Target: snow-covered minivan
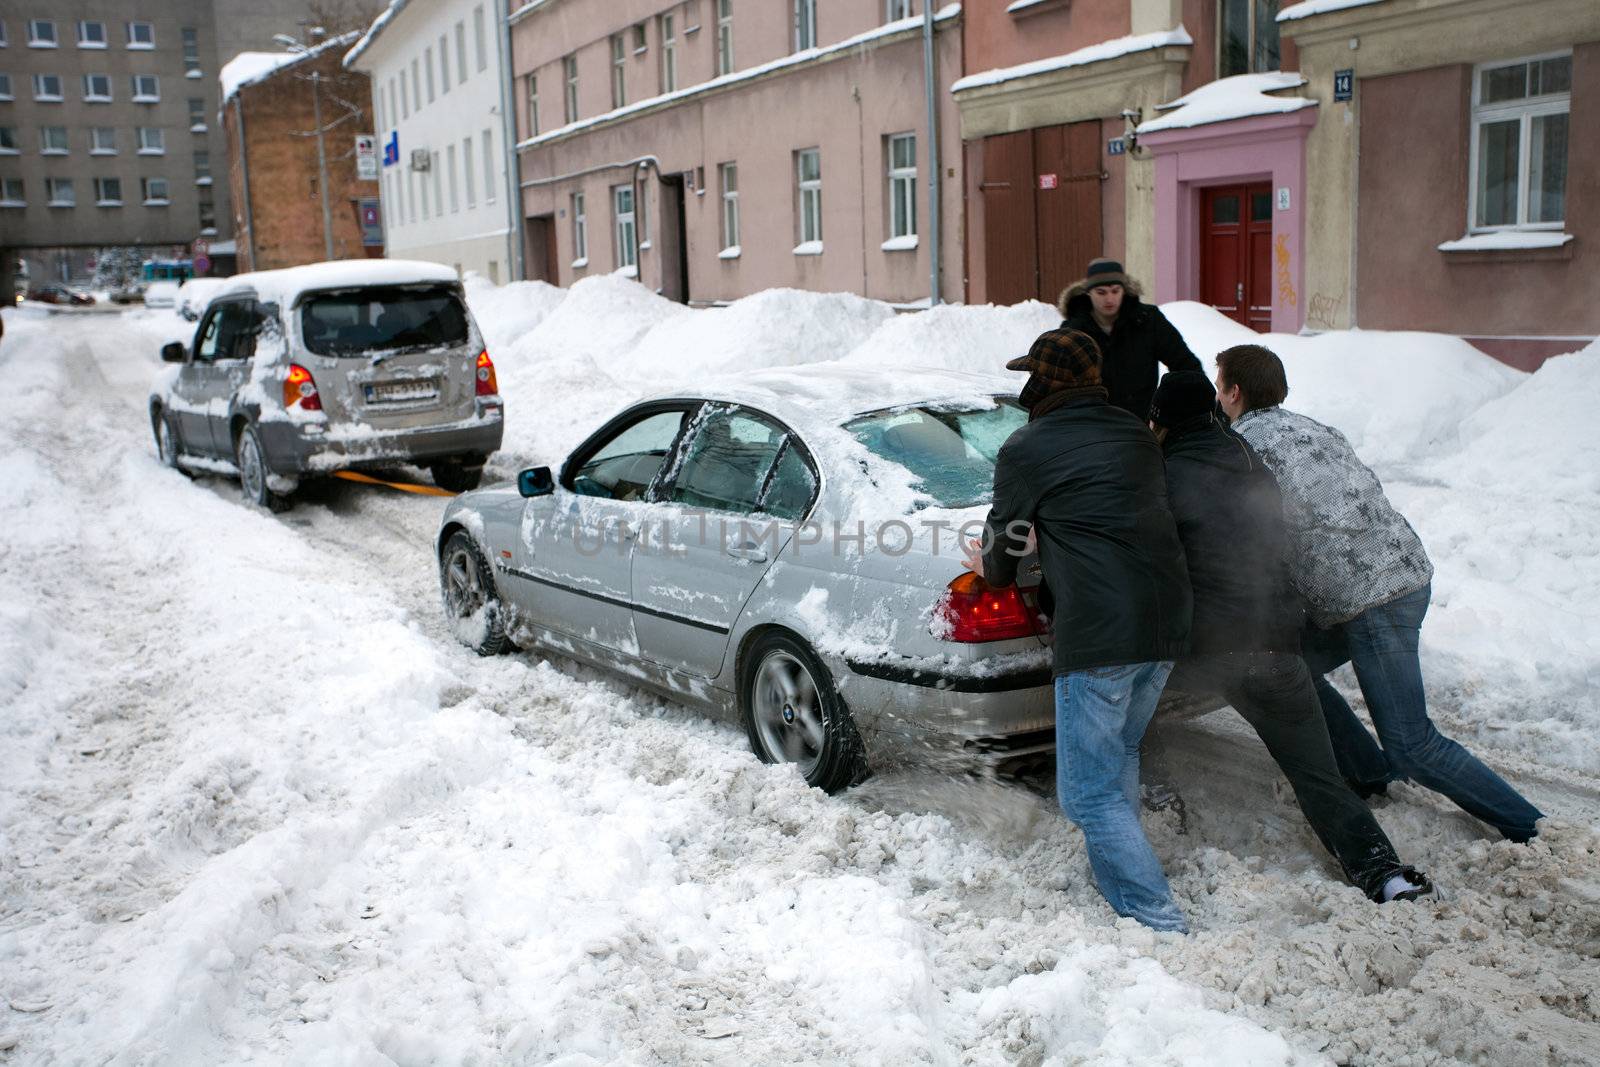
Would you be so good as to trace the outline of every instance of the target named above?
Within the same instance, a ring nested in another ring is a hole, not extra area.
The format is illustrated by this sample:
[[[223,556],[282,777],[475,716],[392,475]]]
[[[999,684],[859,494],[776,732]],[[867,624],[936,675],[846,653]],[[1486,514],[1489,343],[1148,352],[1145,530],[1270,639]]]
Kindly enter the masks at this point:
[[[239,475],[247,501],[281,509],[302,479],[343,469],[411,464],[427,467],[439,487],[460,492],[477,486],[485,460],[502,442],[504,412],[492,362],[466,304],[456,271],[436,263],[359,259],[237,275],[205,307],[192,343],[170,342],[161,351],[163,361],[174,364],[153,385],[148,407],[161,460],[179,469],[219,471]]]

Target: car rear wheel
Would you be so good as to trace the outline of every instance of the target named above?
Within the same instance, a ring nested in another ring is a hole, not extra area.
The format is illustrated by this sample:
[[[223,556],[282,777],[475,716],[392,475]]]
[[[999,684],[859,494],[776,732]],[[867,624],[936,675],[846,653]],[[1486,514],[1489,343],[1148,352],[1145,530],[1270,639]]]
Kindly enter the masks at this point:
[[[833,794],[866,778],[865,748],[857,728],[825,667],[803,640],[775,629],[758,638],[746,655],[746,668],[740,690],[741,712],[753,751],[766,763],[793,763],[809,785]]]
[[[433,480],[438,487],[451,492],[465,492],[477,488],[482,478],[483,464],[481,460],[474,464],[457,460],[453,460],[433,464],[430,469]]]
[[[154,430],[159,458],[165,466],[187,473],[179,461],[180,451],[170,418],[166,413],[158,411],[154,417],[155,425]]]
[[[506,632],[502,607],[489,565],[471,536],[458,529],[446,542],[440,561],[441,589],[447,625],[461,642],[482,656],[494,656],[510,650],[514,647]]]
[[[236,463],[239,471],[243,496],[249,502],[276,512],[287,510],[291,503],[287,497],[273,491],[269,484],[269,475],[259,437],[254,426],[246,424],[239,432],[235,441]]]

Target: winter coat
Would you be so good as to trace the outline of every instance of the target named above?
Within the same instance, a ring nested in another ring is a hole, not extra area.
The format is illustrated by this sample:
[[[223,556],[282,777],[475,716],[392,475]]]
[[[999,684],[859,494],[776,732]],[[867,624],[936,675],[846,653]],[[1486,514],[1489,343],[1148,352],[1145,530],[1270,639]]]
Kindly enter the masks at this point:
[[[1102,381],[1109,391],[1111,403],[1146,421],[1159,376],[1158,364],[1163,364],[1170,370],[1204,370],[1177,330],[1157,307],[1143,303],[1139,285],[1131,279],[1124,286],[1124,300],[1109,337],[1094,320],[1088,280],[1079,281],[1064,292],[1059,303],[1065,327],[1083,331],[1095,339],[1103,354]]]
[[[1031,421],[1006,440],[997,457],[993,505],[988,517],[992,540],[983,562],[988,583],[1004,587],[1014,582],[1023,541],[1010,535],[1010,523],[1033,523],[1044,580],[1054,593],[1054,670],[1057,675],[1097,667],[1171,660],[1187,651],[1192,606],[1183,552],[1168,504],[1160,449],[1146,426],[1097,396],[1083,396]]]
[[[1289,537],[1283,516],[1283,503],[1276,480],[1244,440],[1208,414],[1170,428],[1162,443],[1170,504],[1185,553],[1194,602],[1191,647],[1194,653],[1298,652],[1303,611],[1289,572]]]
[[[1292,540],[1291,575],[1316,625],[1325,628],[1349,621],[1365,611],[1421,588],[1432,580],[1433,568],[1416,532],[1388,501],[1377,477],[1358,457],[1342,433],[1305,416],[1274,406],[1246,412],[1232,425],[1276,475],[1284,500],[1284,512]]]

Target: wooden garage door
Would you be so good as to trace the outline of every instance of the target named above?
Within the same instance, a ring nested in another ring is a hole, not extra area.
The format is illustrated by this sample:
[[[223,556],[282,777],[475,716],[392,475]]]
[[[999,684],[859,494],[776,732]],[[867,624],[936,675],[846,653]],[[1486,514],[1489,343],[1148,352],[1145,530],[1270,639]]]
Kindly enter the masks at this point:
[[[1088,261],[1102,253],[1100,123],[1089,121],[988,137],[982,141],[984,236],[987,300],[1008,305],[1033,297],[1053,304],[1063,289],[1079,277]]]

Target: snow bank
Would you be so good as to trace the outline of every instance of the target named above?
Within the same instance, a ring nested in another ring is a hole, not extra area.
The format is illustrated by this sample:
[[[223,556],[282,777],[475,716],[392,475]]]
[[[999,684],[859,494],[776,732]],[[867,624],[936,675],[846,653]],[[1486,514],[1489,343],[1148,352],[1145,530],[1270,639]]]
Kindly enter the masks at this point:
[[[538,326],[566,297],[566,291],[543,281],[519,281],[500,286],[495,285],[476,272],[467,272],[463,284],[468,304],[493,357],[498,359],[503,349]]]
[[[920,313],[899,315],[884,322],[878,330],[843,357],[845,363],[889,367],[934,367],[978,373],[1005,374],[1004,362],[1025,353],[1039,334],[1060,324],[1057,309],[1038,301],[1028,301],[1011,306],[968,306],[942,305]],[[1019,374],[1013,379],[1018,390],[1025,378]]]

